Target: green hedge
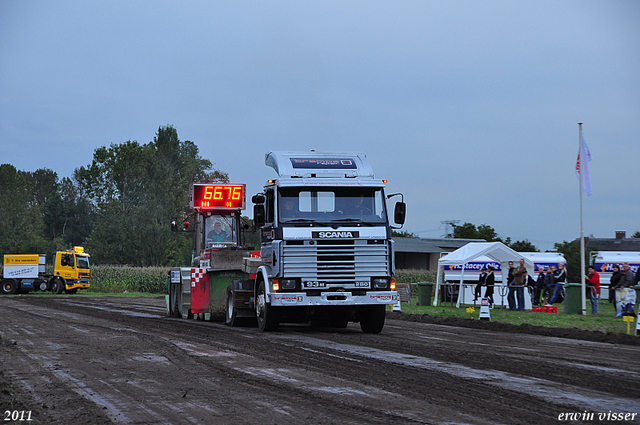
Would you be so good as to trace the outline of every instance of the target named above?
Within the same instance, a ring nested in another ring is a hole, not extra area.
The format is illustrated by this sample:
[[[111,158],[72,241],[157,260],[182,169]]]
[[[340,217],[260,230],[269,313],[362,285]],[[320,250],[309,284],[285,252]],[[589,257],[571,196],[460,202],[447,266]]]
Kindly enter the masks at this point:
[[[430,282],[436,283],[437,274],[436,271],[423,270],[409,269],[403,269],[399,270],[396,270],[396,283],[407,283]],[[417,289],[416,285],[412,285],[412,292],[417,293]]]

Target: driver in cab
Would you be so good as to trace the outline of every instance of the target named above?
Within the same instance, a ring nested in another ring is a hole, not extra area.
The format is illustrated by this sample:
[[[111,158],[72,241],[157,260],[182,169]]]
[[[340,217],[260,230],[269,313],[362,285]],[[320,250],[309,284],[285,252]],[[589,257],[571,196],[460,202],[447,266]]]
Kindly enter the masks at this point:
[[[214,229],[209,232],[207,236],[207,239],[212,241],[213,242],[224,242],[228,240],[228,235],[226,231],[222,229],[222,224],[219,222],[215,222],[214,227]]]

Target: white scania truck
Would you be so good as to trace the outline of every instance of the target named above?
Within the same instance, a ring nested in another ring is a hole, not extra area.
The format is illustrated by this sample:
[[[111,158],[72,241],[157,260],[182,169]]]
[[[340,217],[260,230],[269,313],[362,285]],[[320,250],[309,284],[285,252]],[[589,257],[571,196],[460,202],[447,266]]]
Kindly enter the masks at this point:
[[[193,183],[191,190],[190,213],[195,219],[196,248],[200,253],[192,268],[176,267],[170,271],[170,288],[167,303],[168,315],[211,320],[222,316],[229,326],[257,323],[261,331],[277,330],[280,323],[310,323],[330,327],[346,327],[349,321],[359,322],[364,333],[380,333],[384,326],[386,306],[396,303],[394,251],[387,201],[391,197],[400,197],[393,209],[394,228],[399,228],[404,224],[406,207],[400,194],[386,195],[384,191],[386,180],[375,179],[367,157],[361,153],[324,153],[312,152],[271,152],[266,154],[266,165],[273,167],[278,175],[278,179],[268,180],[262,192],[254,196],[254,224],[261,229],[261,247],[259,252],[242,247],[240,213],[245,207],[245,186],[241,184]],[[177,218],[171,228],[177,229]]]
[[[375,179],[370,165],[364,153],[279,152],[267,152],[264,162],[276,171],[278,178],[267,182],[262,193],[254,196],[254,221],[261,229],[261,253],[262,265],[258,268],[255,283],[255,312],[260,330],[272,330],[278,328],[280,322],[309,322],[328,323],[333,326],[345,326],[350,321],[358,322],[365,333],[379,333],[384,326],[386,306],[399,299],[395,287],[394,249],[387,209],[387,198],[402,194],[386,195],[384,189],[386,180]],[[401,227],[405,219],[405,204],[401,200],[396,203],[392,214],[394,223]]]

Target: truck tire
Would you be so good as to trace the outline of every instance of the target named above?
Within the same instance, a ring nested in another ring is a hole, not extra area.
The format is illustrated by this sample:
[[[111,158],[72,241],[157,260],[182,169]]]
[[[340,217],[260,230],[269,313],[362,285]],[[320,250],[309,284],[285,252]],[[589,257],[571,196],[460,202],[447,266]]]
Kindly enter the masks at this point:
[[[380,333],[384,326],[386,311],[386,305],[373,305],[371,306],[364,306],[361,311],[360,323],[362,331],[365,333]]]
[[[227,290],[227,307],[225,311],[225,324],[232,327],[239,324],[237,320],[237,314],[236,310],[234,306],[234,295],[233,290],[229,287]]]
[[[57,295],[62,294],[66,286],[62,278],[57,278],[51,281],[51,290],[54,295]]]
[[[17,282],[12,279],[4,279],[1,283],[1,293],[9,295],[18,293],[18,286]]]
[[[169,313],[170,317],[182,317],[181,309],[182,295],[182,284],[170,284],[170,306]]]
[[[266,302],[266,296],[265,283],[261,281],[258,291],[258,295],[256,301],[256,312],[258,327],[261,331],[274,331],[278,329],[279,325],[279,313],[278,308],[272,306]]]

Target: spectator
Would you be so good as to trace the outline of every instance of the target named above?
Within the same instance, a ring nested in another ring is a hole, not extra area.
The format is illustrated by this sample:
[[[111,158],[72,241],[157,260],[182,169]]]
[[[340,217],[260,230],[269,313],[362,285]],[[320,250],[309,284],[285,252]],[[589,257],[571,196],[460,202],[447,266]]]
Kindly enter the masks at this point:
[[[588,284],[587,291],[587,295],[591,301],[592,309],[592,314],[598,314],[599,308],[598,302],[600,291],[600,279],[599,274],[596,270],[594,265],[590,265],[588,275],[586,276],[586,280]]]
[[[545,284],[545,288],[543,292],[543,305],[549,305],[548,301],[549,301],[554,292],[555,288],[554,271],[555,273],[556,267],[551,265],[547,270],[544,280]]]
[[[534,296],[533,305],[538,306],[540,305],[541,298],[545,285],[545,275],[546,275],[544,266],[540,266],[539,269],[538,275],[535,286],[534,292]]]
[[[516,306],[517,310],[524,310],[524,288],[527,284],[526,278],[527,270],[524,264],[524,259],[519,259],[519,266],[513,271],[514,281],[514,285],[516,289],[517,301]]]
[[[635,303],[635,292],[633,288],[633,284],[634,276],[630,269],[629,264],[625,262],[622,266],[622,275],[620,280],[617,285],[616,294],[617,303],[616,308],[616,317],[622,316],[625,308],[627,308],[627,304],[631,304],[631,309]]]
[[[481,289],[484,285],[486,288],[486,267],[482,267],[481,271],[480,271],[478,284],[476,285],[475,292],[474,302],[476,302],[481,296]]]
[[[634,286],[640,284],[640,266],[638,266],[634,279]]]
[[[488,270],[485,282],[487,288],[485,293],[485,297],[489,300],[490,308],[493,308],[494,304],[493,294],[494,292],[495,279],[494,270],[494,266],[488,266]]]
[[[515,298],[514,278],[513,273],[515,269],[513,261],[509,261],[508,264],[509,269],[508,270],[507,286],[509,287],[508,296],[508,304],[510,310],[516,310]]]
[[[608,298],[610,303],[615,307],[617,303],[616,304],[615,292],[619,282],[622,277],[622,273],[621,273],[619,265],[616,264],[612,266],[613,270],[612,277],[611,275],[609,289],[609,294]]]
[[[550,306],[560,298],[562,290],[566,282],[567,276],[566,269],[564,263],[558,263],[558,270],[554,274],[554,278],[555,288],[552,296],[550,300],[548,305]]]

